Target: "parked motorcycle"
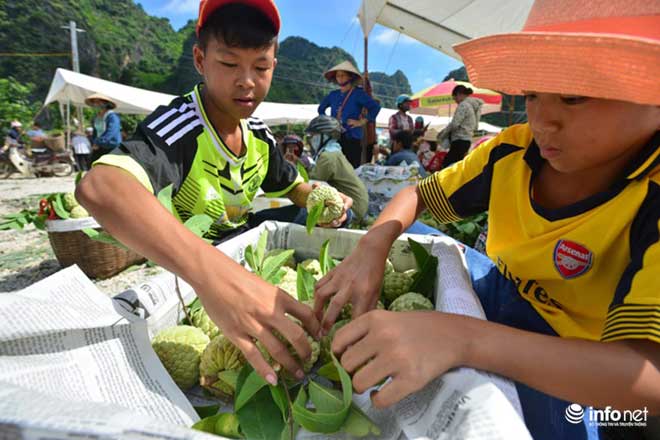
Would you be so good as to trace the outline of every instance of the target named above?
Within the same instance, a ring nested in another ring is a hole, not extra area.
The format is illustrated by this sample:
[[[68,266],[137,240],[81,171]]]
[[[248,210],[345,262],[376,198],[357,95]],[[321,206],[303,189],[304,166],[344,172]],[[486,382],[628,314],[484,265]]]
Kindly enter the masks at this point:
[[[13,172],[17,171],[27,177],[36,177],[50,175],[54,175],[60,177],[69,176],[74,170],[74,160],[71,151],[54,152],[48,148],[32,149],[32,156],[28,156],[24,148],[17,144],[10,144],[4,146],[0,152],[0,178],[5,179],[9,177]]]

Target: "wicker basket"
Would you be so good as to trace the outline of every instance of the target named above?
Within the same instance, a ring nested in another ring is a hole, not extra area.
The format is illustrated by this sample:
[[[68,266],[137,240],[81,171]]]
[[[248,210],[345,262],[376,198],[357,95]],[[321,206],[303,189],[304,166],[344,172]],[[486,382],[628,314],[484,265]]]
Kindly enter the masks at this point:
[[[93,240],[86,235],[81,229],[92,227],[98,230],[102,230],[92,218],[85,219],[48,221],[46,227],[50,243],[58,261],[63,268],[74,264],[78,265],[85,274],[91,278],[104,279],[111,277],[134,264],[144,262],[146,259],[132,251],[123,249],[113,245]]]
[[[65,139],[64,135],[59,135],[57,136],[52,136],[45,139],[44,142],[46,146],[55,152],[65,151]]]

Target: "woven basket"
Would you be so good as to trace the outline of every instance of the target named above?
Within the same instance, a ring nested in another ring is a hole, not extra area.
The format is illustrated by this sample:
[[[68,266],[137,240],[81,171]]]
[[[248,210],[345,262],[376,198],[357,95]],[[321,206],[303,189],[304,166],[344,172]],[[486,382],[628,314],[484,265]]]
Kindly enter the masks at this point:
[[[123,249],[113,245],[93,240],[80,230],[95,225],[95,230],[101,230],[98,224],[91,219],[61,220],[48,221],[46,227],[50,243],[58,261],[63,268],[74,264],[78,265],[85,274],[91,278],[105,279],[113,276],[134,264],[144,262],[146,259],[132,251]]]

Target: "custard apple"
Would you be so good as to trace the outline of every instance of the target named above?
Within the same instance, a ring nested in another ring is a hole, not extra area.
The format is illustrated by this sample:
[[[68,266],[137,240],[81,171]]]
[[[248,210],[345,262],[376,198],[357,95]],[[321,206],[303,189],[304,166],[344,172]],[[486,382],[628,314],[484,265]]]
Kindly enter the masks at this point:
[[[213,338],[201,355],[200,370],[200,384],[206,389],[214,395],[223,398],[227,398],[233,396],[235,391],[235,379],[242,368],[245,364],[246,360],[242,352],[224,335],[219,335]]]
[[[72,209],[79,205],[78,201],[75,198],[74,193],[70,192],[69,193],[65,193],[62,199],[64,207],[67,211],[71,212]]]
[[[277,286],[286,292],[291,296],[297,299],[297,272],[289,267],[285,266],[282,268],[285,272]]]
[[[89,217],[89,214],[87,210],[83,207],[79,205],[74,207],[73,207],[71,211],[70,212],[70,218],[82,218]]]
[[[201,329],[210,339],[212,339],[219,335],[221,332],[217,326],[210,318],[204,309],[200,307],[200,308],[192,312],[190,317],[192,322],[192,325],[196,327]]]
[[[288,252],[288,250],[286,249],[272,249],[265,254],[264,259],[264,260],[269,257],[273,257],[278,255],[284,252]],[[290,267],[288,268],[296,269],[296,264],[295,259],[293,255],[291,255],[291,256],[284,264],[285,267]]]
[[[323,365],[328,363],[332,361],[331,354],[331,345],[335,335],[338,330],[350,322],[350,319],[343,319],[336,322],[331,328],[327,335],[322,337],[320,341],[320,358]]]
[[[352,303],[348,302],[342,309],[340,313],[340,319],[345,320],[351,320],[352,318]],[[379,300],[377,303],[376,308],[381,310],[385,309],[384,304]]]
[[[303,363],[303,369],[306,373],[310,371],[318,359],[320,354],[320,343],[306,333],[308,342],[309,342],[311,349],[311,353],[309,359]],[[286,342],[287,348],[292,356],[298,361],[300,361],[300,359],[295,351],[294,347],[280,334],[276,331],[274,331],[275,336],[279,338],[281,341]],[[261,344],[260,342],[257,342],[257,346],[268,363],[272,364],[274,361],[270,355]],[[288,315],[288,317],[297,324],[301,325],[300,321]]]
[[[312,209],[319,204],[323,204],[324,208],[318,220],[318,224],[324,224],[329,223],[341,217],[343,210],[344,204],[339,192],[334,187],[323,185],[312,190],[307,199],[306,208],[309,213]]]
[[[390,303],[403,294],[409,291],[413,281],[412,277],[404,273],[392,272],[385,275],[383,282],[383,294],[387,302]]]
[[[321,274],[321,270],[320,261],[317,259],[306,259],[300,263],[303,269],[307,271],[314,275],[319,275]]]
[[[386,274],[391,273],[395,271],[393,264],[390,259],[386,259],[385,264],[384,274]]]
[[[403,272],[404,273],[412,278],[414,278],[414,277],[417,273],[418,272],[417,269],[410,269]]]
[[[389,309],[391,311],[398,312],[420,310],[434,310],[433,303],[426,297],[418,293],[412,292],[408,292],[398,297],[390,304]]]
[[[163,330],[154,337],[152,341],[152,346],[164,366],[176,384],[184,391],[194,386],[199,380],[199,373],[200,357],[203,351],[209,342],[209,338],[201,329],[191,326],[180,325]]]

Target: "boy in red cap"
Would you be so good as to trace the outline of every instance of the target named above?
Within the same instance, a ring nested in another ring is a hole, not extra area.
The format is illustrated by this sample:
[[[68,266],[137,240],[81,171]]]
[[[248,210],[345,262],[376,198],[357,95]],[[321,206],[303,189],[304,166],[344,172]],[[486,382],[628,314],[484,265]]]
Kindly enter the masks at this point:
[[[270,131],[263,121],[250,117],[268,92],[276,63],[277,38],[280,27],[280,17],[273,0],[201,0],[197,29],[198,42],[193,49],[194,65],[204,79],[192,92],[158,108],[139,125],[133,138],[96,162],[93,169],[78,186],[76,197],[109,233],[134,250],[180,276],[193,286],[209,315],[229,338],[240,348],[257,371],[270,383],[277,383],[275,371],[263,358],[255,344],[259,340],[279,363],[300,378],[303,370],[273,333],[277,331],[291,343],[303,360],[312,352],[303,329],[286,317],[286,313],[299,319],[310,334],[317,335],[320,326],[310,308],[298,302],[283,291],[265,282],[186,229],[181,223],[194,215],[205,213],[215,220],[206,238],[221,241],[250,228],[250,205],[259,188],[272,197],[287,196],[298,206],[303,207],[312,188],[300,177],[295,167],[284,160]],[[172,183],[174,217],[163,208],[154,195]],[[351,208],[351,199],[345,197],[345,209]]]
[[[472,80],[478,86],[526,96],[529,123],[508,128],[462,160],[403,191],[392,200],[351,255],[317,284],[315,311],[322,316],[325,303],[330,302],[321,325],[328,330],[344,304],[351,300],[356,319],[337,332],[332,347],[352,376],[355,389],[360,393],[389,377],[393,379],[372,396],[375,406],[390,406],[448,370],[465,366],[497,373],[516,381],[527,426],[535,439],[594,439],[602,428],[585,411],[584,420],[573,425],[564,416],[566,409],[582,406],[638,411],[639,418],[660,413],[660,98],[660,11],[657,0],[536,0],[523,32],[483,37],[457,46]],[[489,211],[489,230],[486,249],[492,262],[486,270],[474,271],[475,251],[466,253],[474,284],[489,321],[438,312],[396,313],[372,310],[379,296],[385,261],[392,243],[426,208],[442,223]]]

